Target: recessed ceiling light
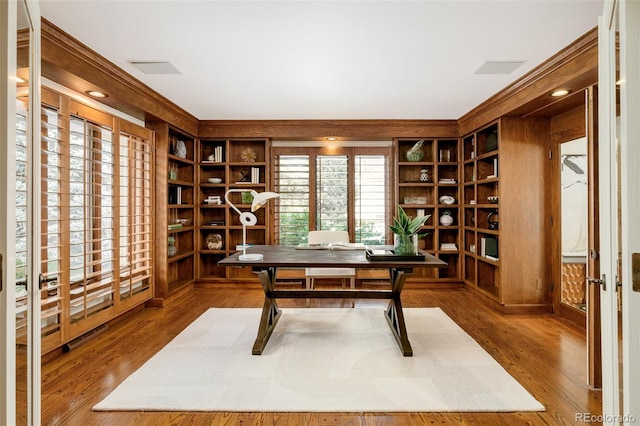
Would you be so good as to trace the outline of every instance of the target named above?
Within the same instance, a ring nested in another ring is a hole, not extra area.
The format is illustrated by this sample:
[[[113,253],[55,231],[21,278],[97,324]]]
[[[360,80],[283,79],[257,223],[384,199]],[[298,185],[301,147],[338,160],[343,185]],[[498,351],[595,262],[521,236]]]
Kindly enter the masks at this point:
[[[565,89],[558,89],[549,94],[551,95],[549,96],[556,97],[560,97],[568,95],[570,92],[571,94],[571,90]]]
[[[335,141],[339,138],[335,137],[327,137],[326,140],[331,141]]]
[[[90,96],[97,98],[104,98],[108,97],[108,95],[102,92],[98,91],[86,91],[85,93],[89,95]]]

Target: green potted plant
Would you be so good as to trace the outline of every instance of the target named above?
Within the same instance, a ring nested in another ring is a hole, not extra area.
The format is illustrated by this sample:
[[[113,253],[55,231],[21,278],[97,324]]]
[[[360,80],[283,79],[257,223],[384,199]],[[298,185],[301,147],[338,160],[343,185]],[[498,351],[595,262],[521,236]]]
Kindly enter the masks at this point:
[[[398,206],[397,216],[393,218],[393,223],[390,227],[394,234],[394,253],[397,255],[413,255],[417,254],[417,243],[418,233],[420,229],[431,216],[432,215],[428,215],[412,218],[408,216],[402,207]]]

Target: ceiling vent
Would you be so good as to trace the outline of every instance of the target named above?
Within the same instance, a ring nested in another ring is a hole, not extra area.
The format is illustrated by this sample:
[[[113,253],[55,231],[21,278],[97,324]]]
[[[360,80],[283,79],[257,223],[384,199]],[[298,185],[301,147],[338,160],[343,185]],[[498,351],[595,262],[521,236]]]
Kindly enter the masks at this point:
[[[182,74],[179,70],[168,61],[154,61],[132,60],[128,61],[128,62],[146,74]]]
[[[526,61],[494,61],[486,60],[473,74],[510,74],[524,63]]]

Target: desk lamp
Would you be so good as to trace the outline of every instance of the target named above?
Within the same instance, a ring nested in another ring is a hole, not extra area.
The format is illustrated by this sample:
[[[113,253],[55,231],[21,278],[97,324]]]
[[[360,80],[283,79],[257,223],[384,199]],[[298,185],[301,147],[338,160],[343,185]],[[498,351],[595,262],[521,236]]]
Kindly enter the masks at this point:
[[[232,209],[236,211],[243,226],[243,254],[239,256],[239,260],[244,261],[259,261],[263,259],[263,254],[247,254],[246,249],[247,245],[246,240],[246,227],[256,225],[257,221],[256,215],[252,213],[264,206],[269,199],[276,198],[280,196],[278,193],[272,192],[265,192],[259,193],[254,190],[250,190],[253,199],[251,208],[251,212],[241,212],[229,199],[229,194],[235,192],[242,193],[248,191],[245,189],[235,188],[237,189],[229,189],[225,194],[225,201]]]

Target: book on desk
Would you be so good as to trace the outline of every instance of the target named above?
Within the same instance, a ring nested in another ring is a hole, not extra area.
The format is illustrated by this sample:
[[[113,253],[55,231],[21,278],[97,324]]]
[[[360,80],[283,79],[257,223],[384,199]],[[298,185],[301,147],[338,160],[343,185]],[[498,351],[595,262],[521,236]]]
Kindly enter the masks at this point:
[[[366,250],[366,246],[361,243],[342,243],[328,243],[306,244],[299,244],[295,249],[304,250]]]

